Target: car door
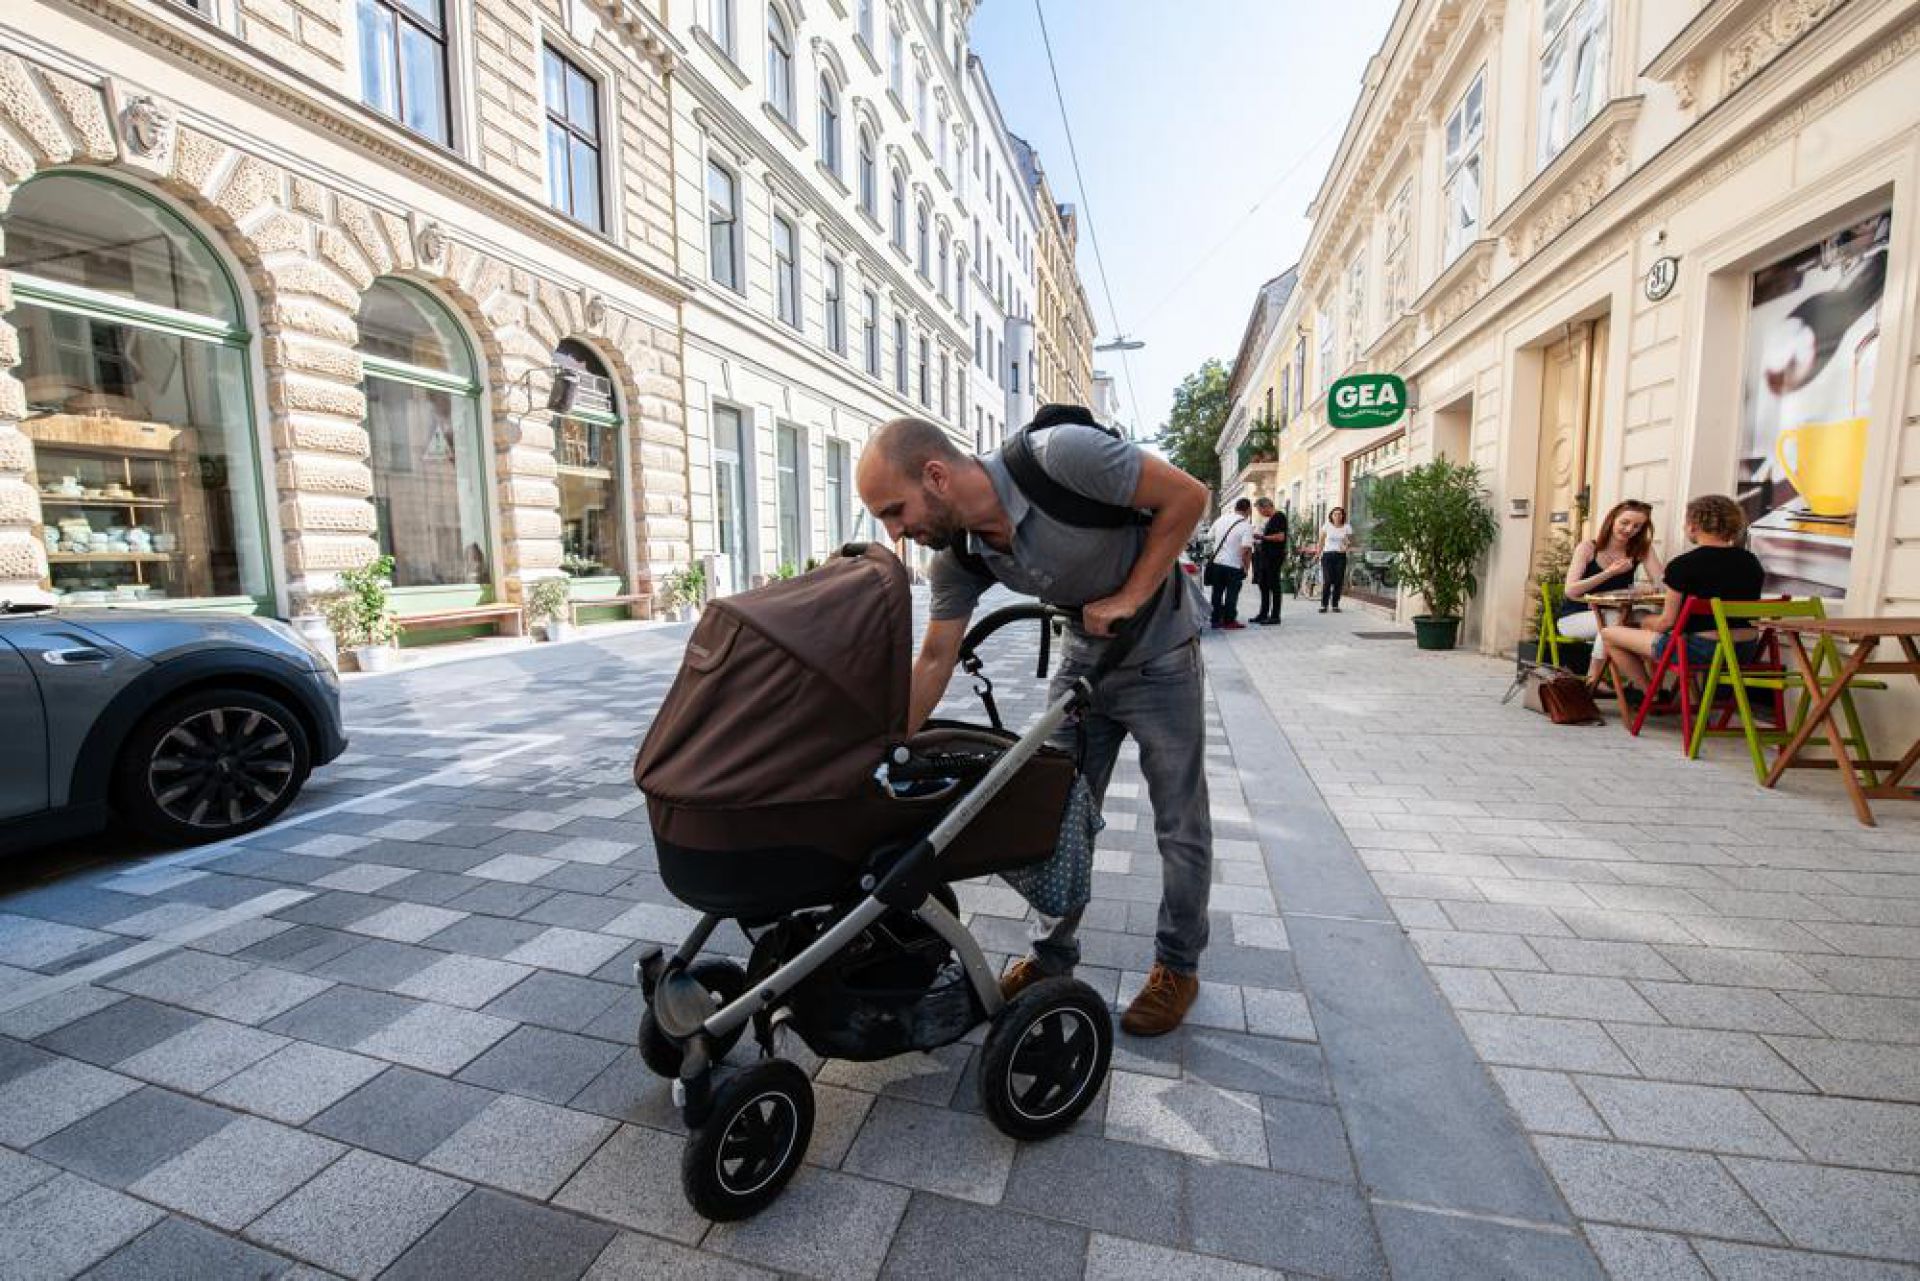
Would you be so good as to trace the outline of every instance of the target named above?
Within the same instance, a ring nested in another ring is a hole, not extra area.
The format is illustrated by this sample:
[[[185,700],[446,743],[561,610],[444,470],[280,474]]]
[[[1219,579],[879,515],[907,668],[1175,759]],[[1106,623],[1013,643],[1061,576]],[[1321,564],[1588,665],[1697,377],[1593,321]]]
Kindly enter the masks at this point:
[[[46,804],[56,809],[68,803],[75,763],[90,730],[116,694],[152,664],[99,634],[55,613],[37,617],[17,617],[6,620],[3,633],[38,685],[44,714],[44,769]]]
[[[8,642],[15,620],[0,620],[0,820],[25,817],[44,811],[49,805],[45,711],[34,673],[26,657]]]

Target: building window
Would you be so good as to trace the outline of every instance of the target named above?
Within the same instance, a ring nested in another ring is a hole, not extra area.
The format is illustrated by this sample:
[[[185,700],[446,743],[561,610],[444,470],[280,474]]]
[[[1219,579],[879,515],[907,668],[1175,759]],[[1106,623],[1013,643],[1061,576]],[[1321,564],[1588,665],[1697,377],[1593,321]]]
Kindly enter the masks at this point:
[[[0,223],[5,235],[0,268],[11,273],[13,305],[7,317],[19,334],[19,380],[27,408],[20,428],[32,445],[29,482],[38,493],[50,588],[68,602],[250,597],[270,606],[266,528],[249,368],[250,340],[234,282],[208,243],[163,205],[116,182],[56,172],[20,185]]]
[[[1347,272],[1345,306],[1346,368],[1358,363],[1363,348],[1366,329],[1366,280],[1365,265],[1366,251],[1364,247],[1352,259]]]
[[[1306,371],[1308,351],[1306,338],[1303,334],[1296,339],[1293,361],[1293,385],[1294,391],[1293,412],[1296,416],[1303,410],[1306,385]]]
[[[826,450],[826,474],[824,480],[828,542],[829,548],[838,549],[848,540],[847,495],[849,487],[849,450],[846,443],[838,440],[828,440]]]
[[[870,129],[863,125],[859,130],[858,183],[860,206],[868,215],[877,217],[877,163],[875,151],[875,139]]]
[[[717,45],[731,58],[737,58],[736,37],[734,14],[734,0],[709,0],[709,34]]]
[[[982,349],[982,317],[976,313],[973,317],[973,337],[974,357],[973,362],[976,367],[984,367],[983,363],[984,353]]]
[[[778,319],[797,330],[801,328],[798,234],[794,223],[783,215],[775,215],[773,222],[773,241],[776,311]]]
[[[742,413],[733,406],[716,403],[713,407],[713,473],[716,546],[724,589],[728,591],[745,590],[750,579],[748,537],[747,490],[745,460],[750,455],[744,438]]]
[[[839,91],[830,74],[822,73],[819,84],[819,133],[818,146],[822,163],[837,177],[841,172],[840,125],[840,104]]]
[[[1332,314],[1323,306],[1315,312],[1315,329],[1318,336],[1318,382],[1320,391],[1324,393],[1335,376],[1334,364],[1335,358],[1335,336]]]
[[[938,130],[937,163],[942,171],[948,170],[949,164],[950,133],[947,114],[943,110],[939,120]]]
[[[963,316],[968,313],[968,290],[969,260],[964,252],[957,252],[955,272],[956,310]]]
[[[923,335],[918,338],[917,359],[917,382],[919,403],[925,408],[931,408],[930,366],[930,344],[927,336]]]
[[[793,41],[788,23],[776,7],[769,5],[767,12],[767,75],[766,92],[767,100],[781,117],[791,124],[794,120]]]
[[[896,99],[904,100],[904,34],[897,25],[890,25],[889,56],[889,86]]]
[[[556,482],[559,490],[563,556],[562,567],[571,577],[620,575],[623,563],[622,542],[624,526],[621,498],[621,419],[617,416],[611,376],[602,362],[585,346],[571,339],[559,343],[552,359],[556,368],[570,372],[577,385],[571,407],[553,421],[556,443]]]
[[[923,201],[916,206],[916,258],[917,270],[924,280],[930,276],[930,211],[928,205]]]
[[[1290,418],[1291,392],[1291,367],[1283,363],[1280,372],[1280,377],[1277,418],[1275,414],[1272,390],[1268,391],[1268,413],[1278,424],[1283,424]]]
[[[857,18],[858,34],[870,50],[874,44],[874,0],[859,0]]]
[[[829,257],[824,260],[824,304],[826,337],[828,348],[837,354],[845,355],[846,345],[842,264],[836,259]]]
[[[881,365],[880,337],[878,326],[878,298],[874,291],[869,290],[864,293],[865,309],[863,320],[863,345],[866,371],[868,375],[876,378],[880,377]]]
[[[939,368],[939,391],[940,413],[943,420],[950,417],[950,394],[951,372],[949,354],[944,350],[940,353]]]
[[[915,81],[914,118],[917,129],[922,137],[926,136],[928,128],[929,81],[924,71],[916,67]]]
[[[1390,324],[1397,322],[1411,304],[1411,207],[1413,182],[1410,177],[1402,186],[1389,207],[1387,218],[1385,254],[1385,323]]]
[[[903,316],[896,314],[894,322],[895,376],[896,390],[904,397],[909,391],[909,345],[907,325]]]
[[[358,31],[363,103],[442,146],[451,146],[446,57],[447,33],[443,0],[358,0]]]
[[[782,568],[798,569],[805,558],[803,512],[805,453],[798,428],[784,424],[776,426],[776,453],[777,563]]]
[[[1445,128],[1444,179],[1443,207],[1445,211],[1444,262],[1450,263],[1477,238],[1480,222],[1481,200],[1481,145],[1484,129],[1484,73],[1479,73],[1447,117]]]
[[[1543,169],[1599,110],[1604,99],[1608,43],[1608,5],[1602,0],[1547,0],[1543,13],[1539,124],[1536,165]]]
[[[891,226],[893,245],[904,252],[907,244],[906,203],[906,182],[902,171],[897,168],[892,170],[890,199],[891,203]]]
[[[709,269],[711,277],[717,284],[743,293],[741,280],[738,187],[734,174],[715,162],[709,160],[707,180]]]
[[[393,556],[395,587],[490,583],[486,485],[476,363],[467,342],[445,307],[415,286],[381,278],[365,292],[357,319],[363,368],[377,537],[381,553]]]
[[[557,210],[595,230],[603,229],[600,129],[597,84],[584,71],[549,45],[544,49],[545,104],[549,201]]]
[[[949,286],[950,244],[949,234],[943,228],[938,234],[937,263],[937,272],[936,281],[938,293],[943,300],[947,299]]]

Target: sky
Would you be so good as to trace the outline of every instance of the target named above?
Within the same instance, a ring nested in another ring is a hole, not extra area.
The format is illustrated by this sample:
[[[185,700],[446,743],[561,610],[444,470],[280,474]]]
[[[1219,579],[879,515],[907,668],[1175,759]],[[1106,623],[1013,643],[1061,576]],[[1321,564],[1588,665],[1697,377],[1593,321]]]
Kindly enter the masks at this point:
[[[1164,424],[1176,385],[1211,355],[1231,366],[1258,286],[1294,263],[1310,229],[1306,214],[1357,98],[1365,66],[1385,37],[1397,0],[982,0],[971,25],[971,47],[981,57],[1009,128],[1037,147],[1056,198],[1082,209],[1078,263],[1101,343],[1119,330],[1147,345],[1125,356],[1096,352],[1095,364],[1118,377],[1121,404],[1139,437],[1149,437]],[[1085,188],[1077,184],[1035,9],[1043,8]],[[1111,307],[1086,226],[1089,215],[1105,264]]]

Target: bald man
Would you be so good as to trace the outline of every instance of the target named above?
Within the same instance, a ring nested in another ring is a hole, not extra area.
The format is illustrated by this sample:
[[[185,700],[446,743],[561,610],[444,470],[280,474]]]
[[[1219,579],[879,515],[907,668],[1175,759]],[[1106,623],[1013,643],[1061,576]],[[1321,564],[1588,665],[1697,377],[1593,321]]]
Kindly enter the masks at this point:
[[[860,460],[855,481],[862,501],[893,538],[906,537],[940,553],[931,565],[932,618],[914,667],[910,723],[917,729],[946,691],[974,605],[994,582],[1081,613],[1049,692],[1055,699],[1091,668],[1117,623],[1146,611],[1146,621],[1127,663],[1103,681],[1082,721],[1085,748],[1080,767],[1097,799],[1103,800],[1122,741],[1131,733],[1138,744],[1164,867],[1153,971],[1121,1019],[1124,1031],[1157,1036],[1178,1027],[1198,994],[1197,964],[1207,942],[1212,850],[1205,770],[1204,681],[1196,613],[1198,593],[1175,563],[1210,503],[1207,487],[1177,468],[1104,431],[1078,406],[1045,406],[1025,435],[1034,460],[1052,483],[1094,502],[1150,513],[1151,523],[1096,528],[1060,520],[1019,486],[1000,452],[969,457],[935,424],[907,417],[878,428]],[[1079,959],[1077,913],[1043,924],[1030,956],[1014,961],[1001,981],[1008,997],[1047,976],[1069,973]],[[1060,741],[1071,748],[1075,735],[1067,730]]]

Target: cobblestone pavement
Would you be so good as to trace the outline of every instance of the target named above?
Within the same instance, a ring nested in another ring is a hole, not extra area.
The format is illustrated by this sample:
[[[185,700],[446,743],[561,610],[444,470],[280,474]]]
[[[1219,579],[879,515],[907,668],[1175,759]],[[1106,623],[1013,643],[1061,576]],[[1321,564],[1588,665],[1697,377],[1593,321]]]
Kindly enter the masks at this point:
[[[1191,1025],[1157,1042],[1120,1037],[1109,1090],[1069,1136],[1017,1146],[977,1115],[970,1042],[877,1065],[805,1062],[820,1109],[808,1165],[773,1208],[746,1225],[708,1226],[680,1198],[678,1114],[633,1051],[632,957],[649,941],[676,942],[695,919],[663,889],[629,763],[671,679],[686,629],[659,629],[353,683],[348,698],[353,750],[315,779],[293,816],[238,845],[132,859],[105,842],[22,865],[0,918],[0,1273],[12,1276],[1077,1276],[1597,1276],[1596,1253],[1617,1276],[1883,1276],[1919,1255],[1920,1071],[1913,822],[1860,830],[1816,777],[1769,797],[1730,758],[1687,766],[1665,741],[1559,729],[1498,702],[1499,665],[1356,637],[1369,621],[1349,614],[1210,642],[1209,778],[1217,841],[1213,941]],[[1150,962],[1159,870],[1137,762],[1124,757],[1109,796],[1081,976],[1124,1002]],[[1024,947],[1023,903],[1002,885],[961,887],[968,922],[995,959]],[[992,664],[1003,709],[1017,725],[1039,705],[1029,639]],[[978,704],[958,679],[948,708],[976,717]]]
[[[1232,652],[1282,720],[1286,750],[1328,806],[1506,1097],[1604,1265],[1618,1278],[1915,1277],[1920,1248],[1920,807],[1881,802],[1875,829],[1856,824],[1832,773],[1794,772],[1776,793],[1758,788],[1738,741],[1714,741],[1702,761],[1686,762],[1670,725],[1635,740],[1618,729],[1562,728],[1499,701],[1512,671],[1493,659],[1417,653],[1376,616],[1297,613],[1276,633],[1241,638]]]

